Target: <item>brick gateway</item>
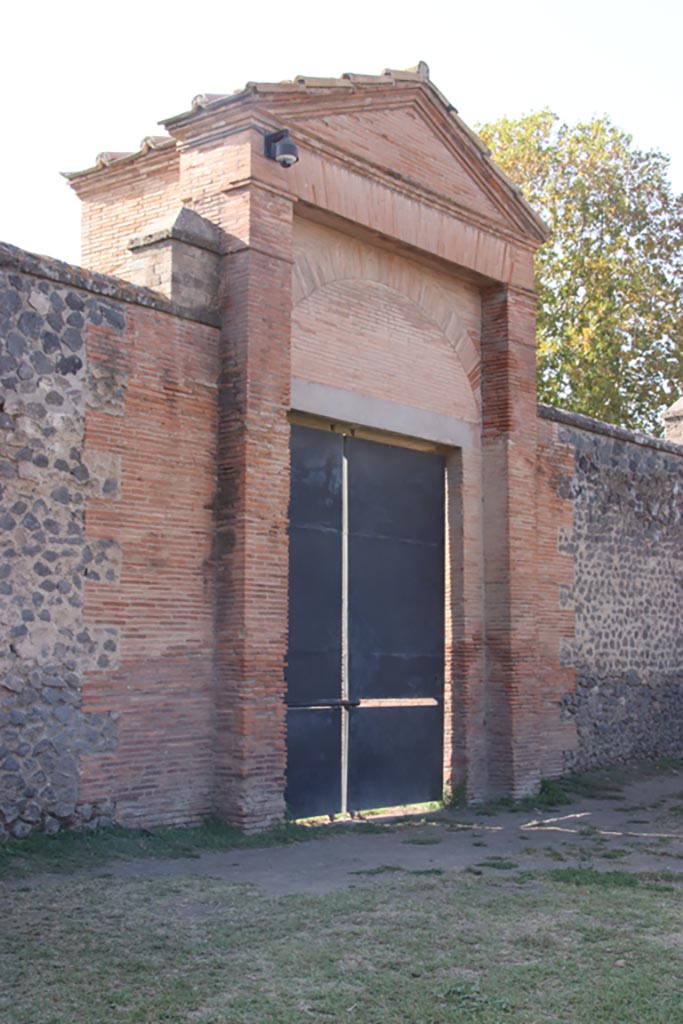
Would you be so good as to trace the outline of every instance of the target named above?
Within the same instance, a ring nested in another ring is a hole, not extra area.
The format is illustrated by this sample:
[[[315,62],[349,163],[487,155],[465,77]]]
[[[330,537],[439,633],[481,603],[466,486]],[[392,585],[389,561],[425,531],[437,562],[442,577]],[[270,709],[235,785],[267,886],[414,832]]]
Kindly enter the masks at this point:
[[[202,96],[133,154],[101,154],[95,167],[68,176],[83,205],[83,269],[0,246],[1,491],[0,824],[14,835],[75,824],[196,822],[212,812],[251,830],[283,818],[286,792],[301,812],[427,796],[463,784],[470,799],[534,792],[543,776],[632,757],[676,753],[683,738],[681,686],[681,447],[536,405],[533,258],[546,230],[420,67],[416,71],[250,85],[232,96]],[[350,474],[339,507],[317,594],[334,578],[335,599],[314,599],[315,552],[299,566],[304,533],[326,532],[297,515],[297,436],[341,450]],[[438,463],[442,490],[429,488],[443,534],[421,535],[420,475]],[[299,163],[285,170],[264,152],[264,136],[287,127],[300,152]],[[353,452],[379,455],[356,501]],[[392,541],[439,552],[401,569]],[[325,794],[321,805],[305,779],[317,773]],[[305,717],[324,724],[308,734]],[[353,531],[360,508],[369,521]]]

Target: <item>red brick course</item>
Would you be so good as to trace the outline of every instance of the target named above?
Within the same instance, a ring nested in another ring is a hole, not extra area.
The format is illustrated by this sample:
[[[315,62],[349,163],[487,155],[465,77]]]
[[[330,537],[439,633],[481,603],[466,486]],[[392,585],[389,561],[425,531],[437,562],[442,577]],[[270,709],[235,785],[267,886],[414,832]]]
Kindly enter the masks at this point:
[[[86,509],[86,538],[117,541],[122,552],[119,583],[89,583],[86,588],[86,624],[118,627],[120,640],[120,667],[111,672],[90,673],[83,685],[83,710],[115,712],[120,722],[118,751],[84,759],[82,767],[82,799],[115,798],[118,819],[127,824],[199,821],[212,807],[212,721],[213,573],[211,562],[213,527],[211,508],[215,489],[215,451],[217,330],[161,313],[132,306],[127,308],[125,337],[94,327],[86,339],[91,373],[106,368],[125,386],[125,402],[119,415],[91,408],[86,415],[86,457],[109,453],[121,461],[118,500],[89,499]]]

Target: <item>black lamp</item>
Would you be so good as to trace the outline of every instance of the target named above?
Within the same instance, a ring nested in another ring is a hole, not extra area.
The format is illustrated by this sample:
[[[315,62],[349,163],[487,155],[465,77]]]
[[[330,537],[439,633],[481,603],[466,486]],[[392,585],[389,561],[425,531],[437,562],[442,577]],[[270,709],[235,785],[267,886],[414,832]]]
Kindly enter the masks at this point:
[[[299,153],[298,148],[292,140],[288,129],[282,130],[265,135],[265,148],[264,150],[266,157],[275,160],[282,167],[287,168],[299,161]]]

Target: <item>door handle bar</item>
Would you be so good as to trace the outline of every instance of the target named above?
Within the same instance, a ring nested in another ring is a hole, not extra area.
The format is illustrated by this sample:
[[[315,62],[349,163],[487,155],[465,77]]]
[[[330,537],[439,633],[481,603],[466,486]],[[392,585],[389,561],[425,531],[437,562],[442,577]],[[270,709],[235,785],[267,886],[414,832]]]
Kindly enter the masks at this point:
[[[360,700],[337,699],[332,699],[328,700],[298,701],[287,701],[285,705],[289,708],[307,708],[328,707],[332,708],[339,707],[345,708],[358,707],[360,704]]]

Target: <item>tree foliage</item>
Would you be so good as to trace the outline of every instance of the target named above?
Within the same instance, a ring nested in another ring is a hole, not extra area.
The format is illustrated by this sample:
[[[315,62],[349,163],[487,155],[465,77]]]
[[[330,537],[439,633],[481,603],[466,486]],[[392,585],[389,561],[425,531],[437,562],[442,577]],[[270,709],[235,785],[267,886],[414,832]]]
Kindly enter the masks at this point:
[[[683,196],[674,196],[668,177],[669,159],[658,151],[642,152],[606,116],[570,127],[546,109],[515,120],[505,119],[477,128],[497,164],[507,173],[550,227],[552,235],[537,255],[539,400],[633,429],[661,433],[661,412],[683,393]]]

